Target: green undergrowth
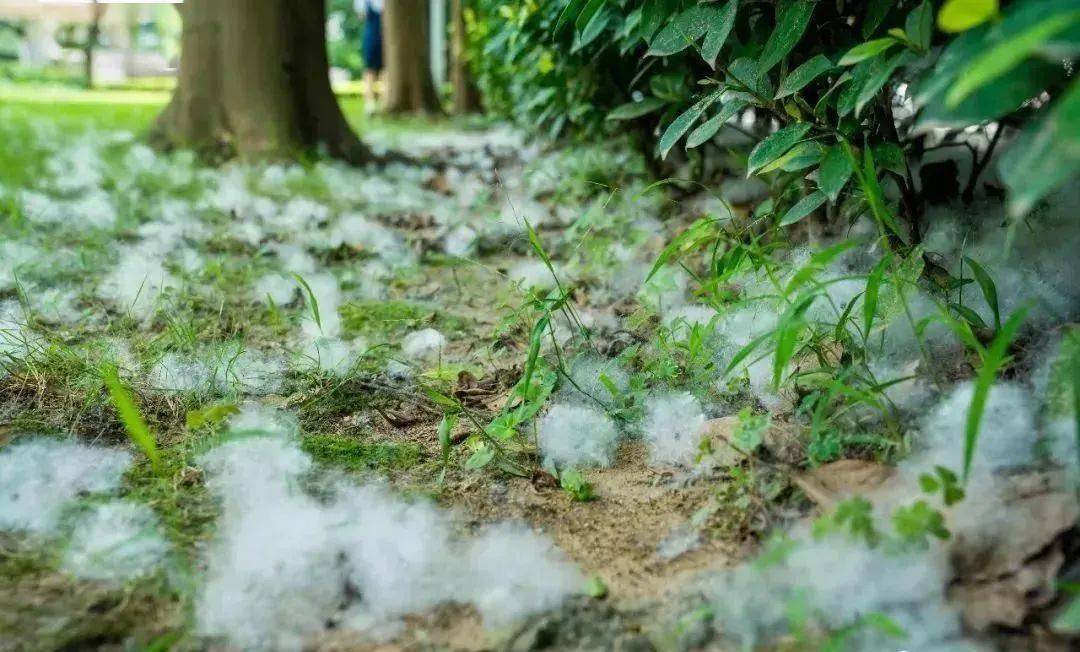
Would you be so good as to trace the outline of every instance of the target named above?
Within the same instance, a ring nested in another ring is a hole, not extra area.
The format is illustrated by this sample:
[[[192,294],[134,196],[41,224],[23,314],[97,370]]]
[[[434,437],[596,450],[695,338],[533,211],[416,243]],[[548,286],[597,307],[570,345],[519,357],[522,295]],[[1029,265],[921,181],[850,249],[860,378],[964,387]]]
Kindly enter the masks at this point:
[[[303,437],[301,445],[302,449],[323,465],[352,472],[367,471],[397,471],[409,469],[423,461],[422,453],[419,446],[412,444],[377,441],[362,441],[349,437],[326,434],[314,434]]]

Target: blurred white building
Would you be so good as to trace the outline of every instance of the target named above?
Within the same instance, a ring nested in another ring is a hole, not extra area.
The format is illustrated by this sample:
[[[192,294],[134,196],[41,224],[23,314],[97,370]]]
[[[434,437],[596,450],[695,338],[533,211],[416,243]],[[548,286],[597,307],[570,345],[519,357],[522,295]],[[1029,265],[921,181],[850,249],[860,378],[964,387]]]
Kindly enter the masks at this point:
[[[83,31],[96,21],[100,31],[99,44],[94,53],[94,79],[105,83],[121,81],[130,77],[161,76],[173,73],[176,46],[169,44],[147,42],[144,27],[165,20],[179,25],[179,17],[168,15],[176,9],[162,5],[176,4],[171,0],[99,0],[0,0],[0,19],[19,28],[21,35],[18,51],[20,65],[36,68],[57,63],[80,63],[83,55],[76,49],[63,47],[58,38],[63,28],[73,26]]]

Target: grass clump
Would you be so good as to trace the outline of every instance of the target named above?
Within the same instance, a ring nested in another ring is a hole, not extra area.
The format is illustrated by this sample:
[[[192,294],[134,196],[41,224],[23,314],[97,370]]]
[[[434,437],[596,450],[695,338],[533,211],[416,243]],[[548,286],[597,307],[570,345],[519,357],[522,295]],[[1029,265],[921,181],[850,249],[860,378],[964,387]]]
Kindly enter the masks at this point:
[[[381,471],[408,469],[416,465],[423,459],[420,448],[414,444],[402,444],[386,442],[364,442],[340,436],[324,434],[317,434],[304,437],[301,448],[319,463],[353,472],[374,470]]]

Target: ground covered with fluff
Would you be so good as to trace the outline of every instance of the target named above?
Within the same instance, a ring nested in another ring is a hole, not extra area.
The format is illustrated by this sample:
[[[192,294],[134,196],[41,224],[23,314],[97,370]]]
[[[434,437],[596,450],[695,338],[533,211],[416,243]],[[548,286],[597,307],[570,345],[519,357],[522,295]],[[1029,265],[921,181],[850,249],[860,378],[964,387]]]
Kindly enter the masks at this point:
[[[650,184],[642,159],[622,144],[551,148],[502,126],[383,124],[364,134],[377,150],[405,153],[390,163],[355,169],[332,161],[208,167],[186,152],[160,153],[142,144],[140,119],[71,124],[8,108],[0,117],[0,381],[0,650],[105,649],[698,649],[1069,649],[1077,622],[1063,587],[1077,558],[1075,367],[1079,353],[1076,188],[1068,188],[1012,230],[994,198],[932,208],[922,251],[883,282],[877,234],[863,218],[841,232],[725,256],[722,275],[707,252],[666,247],[677,234],[744,223],[769,188],[733,177],[715,193]],[[965,433],[982,355],[1003,320],[1023,306],[1028,312],[1005,375],[991,387],[966,482]],[[921,286],[925,260],[963,278],[965,256],[994,278],[994,299],[971,283],[938,294]],[[939,316],[950,302],[986,328],[966,330]]]

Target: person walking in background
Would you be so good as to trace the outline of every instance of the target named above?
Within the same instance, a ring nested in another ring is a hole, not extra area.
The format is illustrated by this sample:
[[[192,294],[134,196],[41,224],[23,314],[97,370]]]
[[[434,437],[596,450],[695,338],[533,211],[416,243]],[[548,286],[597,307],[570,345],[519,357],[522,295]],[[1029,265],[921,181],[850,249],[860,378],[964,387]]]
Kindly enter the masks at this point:
[[[365,65],[364,78],[365,110],[368,115],[375,113],[377,103],[376,86],[380,79],[383,68],[383,47],[382,16],[384,0],[355,0],[354,8],[364,21],[364,27],[362,41],[362,53]]]

